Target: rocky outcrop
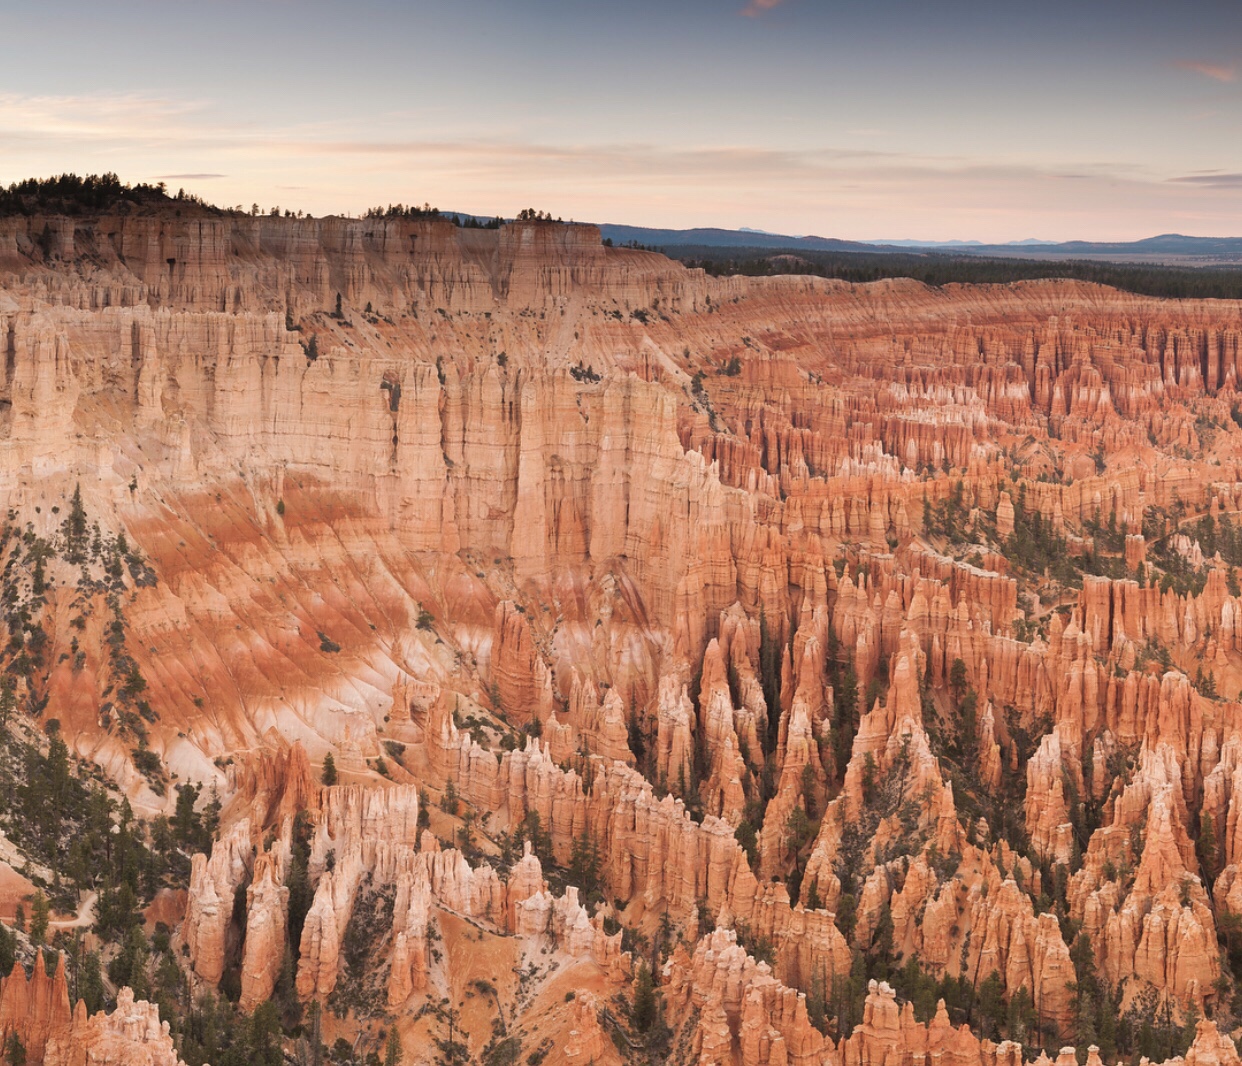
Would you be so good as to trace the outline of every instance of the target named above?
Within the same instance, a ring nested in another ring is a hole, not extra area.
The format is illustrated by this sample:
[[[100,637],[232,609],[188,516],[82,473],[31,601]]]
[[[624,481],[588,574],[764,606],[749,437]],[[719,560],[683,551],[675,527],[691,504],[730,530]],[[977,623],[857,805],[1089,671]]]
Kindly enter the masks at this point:
[[[341,921],[338,916],[337,895],[337,881],[332,872],[326,872],[320,877],[311,906],[305,918],[299,949],[299,962],[296,981],[299,996],[305,999],[329,995],[335,988],[339,962]],[[339,909],[344,911],[344,919],[348,921],[348,909],[343,904]]]
[[[615,1053],[612,1043],[600,1021],[600,1004],[596,996],[590,992],[580,991],[575,994],[572,1002],[568,1036],[563,1048],[564,1059],[573,1063],[602,1063],[608,1053]]]
[[[272,996],[284,960],[289,889],[278,883],[280,874],[275,857],[264,853],[256,858],[252,881],[246,892],[247,908],[247,923],[241,975],[241,1008],[249,1012]]]
[[[218,983],[224,971],[229,926],[232,918],[235,891],[249,873],[253,860],[249,819],[243,818],[231,826],[215,844],[210,857],[199,853],[193,857],[185,920],[182,927],[182,935],[196,972],[210,984]]]
[[[63,1030],[71,1020],[69,999],[64,956],[59,954],[55,974],[49,975],[46,970],[43,952],[39,950],[35,956],[33,971],[29,978],[20,963],[16,963],[8,976],[0,979],[0,1038],[6,1041],[15,1034],[25,1049],[28,1062],[33,1066],[45,1062],[56,1063],[55,1056],[45,1052],[52,1037]]]
[[[88,1017],[83,1003],[79,1001],[70,1026],[62,1029],[49,1041],[44,1062],[46,1066],[185,1066],[176,1052],[167,1021],[161,1021],[156,1004],[136,1000],[131,989],[123,988],[118,991],[115,1011],[109,1013],[101,1012]]]
[[[71,1013],[64,956],[60,954],[54,975],[47,975],[42,951],[35,955],[34,973],[28,978],[19,963],[8,977],[0,979],[0,1039],[6,1041],[14,1034],[25,1049],[27,1063],[36,1066],[185,1066],[177,1056],[167,1021],[161,1022],[156,1005],[135,999],[131,988],[119,989],[115,1010],[89,1016],[82,1000]]]
[[[1108,980],[1118,984],[1133,977],[1173,995],[1179,1002],[1201,1002],[1212,994],[1220,972],[1211,902],[1198,874],[1194,848],[1182,823],[1184,803],[1178,783],[1178,758],[1167,745],[1156,752],[1145,751],[1139,771],[1117,801],[1113,826],[1094,835],[1084,867],[1072,883],[1073,910],[1094,942]],[[1138,862],[1133,881],[1129,886],[1117,872]],[[1135,856],[1133,845],[1141,831],[1141,856]]]
[[[681,1019],[697,1011],[703,1020],[693,1035],[693,1046],[700,1063],[716,1066],[737,1062],[751,1066],[779,1063],[823,1063],[833,1044],[810,1025],[804,995],[777,982],[766,963],[756,963],[737,942],[732,931],[717,929],[700,940],[691,956],[680,946],[668,964],[667,991],[671,1011]]]
[[[497,604],[495,619],[496,638],[491,650],[489,674],[499,709],[516,725],[524,725],[533,718],[545,721],[554,708],[551,674],[536,647],[523,609],[508,600]]]

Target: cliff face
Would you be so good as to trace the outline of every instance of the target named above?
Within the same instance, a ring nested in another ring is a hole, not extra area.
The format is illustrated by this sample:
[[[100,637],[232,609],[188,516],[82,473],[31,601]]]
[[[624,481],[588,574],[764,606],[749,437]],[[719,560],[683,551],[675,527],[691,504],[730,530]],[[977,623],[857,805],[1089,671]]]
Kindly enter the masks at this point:
[[[100,764],[145,814],[172,813],[174,780],[216,787],[224,825],[209,852],[194,857],[179,942],[197,983],[237,988],[247,1010],[277,995],[321,1002],[362,1025],[361,1004],[381,1004],[408,1039],[425,1044],[441,998],[463,1001],[472,1055],[482,1053],[495,1015],[577,1049],[567,1062],[641,1037],[604,1004],[654,971],[668,1018],[704,1062],[854,1063],[940,1053],[965,1062],[1017,1064],[1020,1042],[1054,1052],[1129,1013],[1134,1033],[1193,1013],[1228,1022],[1242,909],[1242,430],[1235,414],[1242,307],[1223,302],[1160,301],[1067,282],[932,290],[908,281],[859,286],[806,278],[712,279],[651,253],[603,247],[592,228],[522,223],[495,231],[456,229],[447,222],[138,216],[0,221],[0,494],[10,523],[5,545],[6,667],[43,718],[56,718],[75,753]],[[50,1048],[47,1013],[0,989],[0,1020]],[[479,991],[485,949],[537,976]],[[1200,1028],[1190,1056],[1227,1058],[1228,1038]],[[341,780],[320,786],[326,754]]]

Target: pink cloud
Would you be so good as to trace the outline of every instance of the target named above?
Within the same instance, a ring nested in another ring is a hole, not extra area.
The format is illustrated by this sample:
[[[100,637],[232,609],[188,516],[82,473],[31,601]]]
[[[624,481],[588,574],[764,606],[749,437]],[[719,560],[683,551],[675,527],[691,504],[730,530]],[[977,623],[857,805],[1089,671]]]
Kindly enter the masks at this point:
[[[1179,69],[1195,73],[1207,78],[1221,82],[1233,82],[1237,75],[1237,65],[1226,65],[1190,60],[1177,60],[1173,65]]]
[[[784,0],[750,0],[746,7],[742,9],[741,14],[747,17],[757,17],[765,12],[778,6]]]

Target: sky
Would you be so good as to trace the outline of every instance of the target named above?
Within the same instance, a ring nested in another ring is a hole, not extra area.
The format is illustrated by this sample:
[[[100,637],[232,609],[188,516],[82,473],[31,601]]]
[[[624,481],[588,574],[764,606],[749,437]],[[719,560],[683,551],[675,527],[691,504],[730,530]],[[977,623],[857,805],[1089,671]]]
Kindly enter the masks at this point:
[[[1126,240],[1168,232],[1242,237],[1242,3],[1132,0],[357,0],[0,0],[0,36],[9,44],[0,73],[0,183],[64,172],[115,172],[128,182],[163,180],[219,204],[356,214],[375,204],[428,202],[444,209],[511,216],[524,206],[583,221],[667,227],[716,226],[857,239]]]

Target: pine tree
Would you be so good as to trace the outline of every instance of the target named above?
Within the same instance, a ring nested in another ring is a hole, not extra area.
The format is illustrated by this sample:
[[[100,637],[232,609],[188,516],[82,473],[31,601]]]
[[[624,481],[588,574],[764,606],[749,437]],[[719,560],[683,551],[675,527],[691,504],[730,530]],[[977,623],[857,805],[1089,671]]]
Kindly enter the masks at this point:
[[[249,1062],[255,1066],[283,1066],[284,1058],[281,1046],[281,1032],[279,1015],[275,1003],[271,1000],[267,1000],[256,1008],[250,1019],[246,1040],[249,1045]]]
[[[50,904],[45,895],[40,891],[36,891],[32,900],[29,936],[32,942],[36,945],[43,944],[48,931],[50,915]]]
[[[93,1014],[103,1009],[105,1002],[105,989],[98,952],[88,952],[82,959],[78,981],[77,995],[85,1002],[89,1014]]]
[[[67,543],[67,558],[70,563],[79,564],[85,561],[85,553],[87,534],[87,518],[78,484],[75,488],[70,504],[70,512],[62,527]]]
[[[998,973],[994,970],[980,986],[977,1006],[980,1032],[991,1040],[998,1036],[998,1025],[1006,1015],[1003,994],[1003,985]]]
[[[9,1034],[4,1045],[4,1054],[6,1066],[26,1066],[27,1060],[27,1051],[15,1030]]]
[[[968,682],[968,678],[966,665],[961,658],[955,658],[950,670],[949,684],[955,703],[960,704],[964,697]]]
[[[402,1046],[397,1029],[394,1025],[390,1028],[385,1048],[383,1066],[400,1066],[402,1054]]]
[[[309,881],[308,868],[310,849],[310,822],[306,811],[299,811],[294,820],[290,864],[286,882],[289,892],[287,910],[287,924],[289,941],[295,952],[300,951],[301,936],[306,916],[313,900],[313,890]]]
[[[845,669],[840,686],[840,692],[834,694],[834,715],[832,736],[835,760],[839,779],[843,778],[850,759],[854,737],[858,727],[858,686],[854,668],[851,662]]]
[[[657,993],[650,968],[644,961],[639,967],[635,982],[635,990],[631,1017],[635,1028],[644,1033],[648,1032],[656,1022],[658,1011]]]
[[[1205,811],[1202,816],[1200,832],[1196,844],[1196,848],[1207,889],[1210,893],[1215,878],[1217,858],[1216,859],[1217,846],[1213,820],[1211,814]]]
[[[12,676],[6,673],[0,680],[0,728],[7,728],[9,720],[16,706],[15,682]]]
[[[334,786],[337,782],[338,776],[334,758],[331,752],[325,755],[322,768],[321,779],[323,785],[328,786]]]
[[[442,796],[440,805],[441,809],[452,816],[456,816],[458,812],[458,799],[454,781],[449,778]]]
[[[760,654],[759,658],[760,678],[767,710],[767,730],[763,739],[765,756],[774,752],[779,737],[781,673],[781,652],[777,641],[770,633],[765,611],[761,606],[760,619]]]
[[[519,828],[519,838],[529,841],[533,852],[544,862],[554,862],[551,834],[543,828],[541,817],[537,811],[529,810]]]
[[[137,999],[149,999],[150,985],[146,972],[149,955],[146,939],[140,926],[134,926],[127,935],[120,952],[108,965],[108,975],[115,986],[127,985],[132,988]]]
[[[583,833],[574,839],[572,848],[569,872],[569,880],[580,888],[584,896],[588,900],[595,896],[599,890],[600,870],[601,863],[598,845],[588,831],[584,829]]]

